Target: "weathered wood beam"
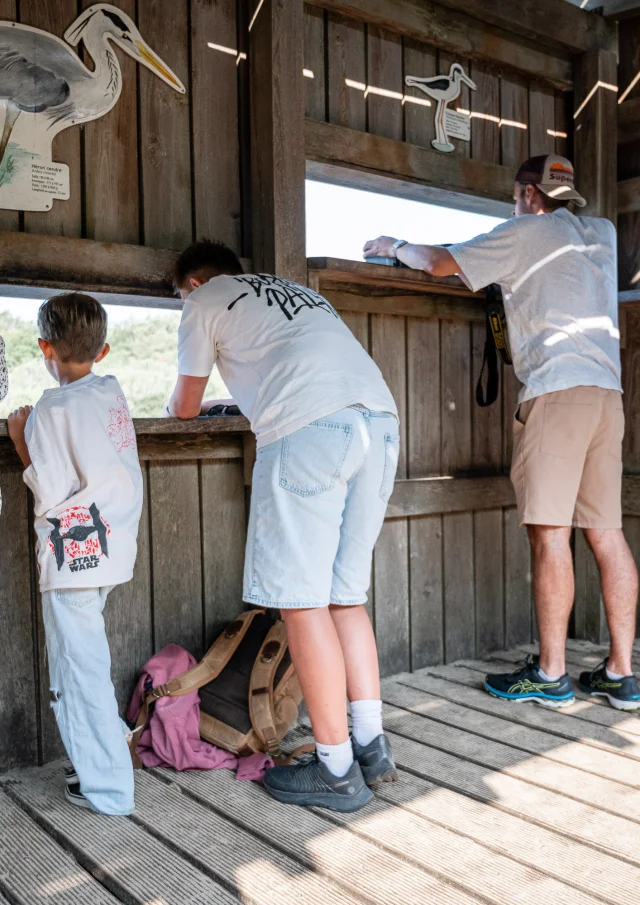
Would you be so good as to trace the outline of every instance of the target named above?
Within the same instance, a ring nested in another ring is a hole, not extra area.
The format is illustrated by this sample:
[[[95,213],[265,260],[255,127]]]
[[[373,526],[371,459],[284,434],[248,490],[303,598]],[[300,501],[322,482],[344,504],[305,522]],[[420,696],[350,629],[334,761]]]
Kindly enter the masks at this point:
[[[333,0],[314,0],[314,5],[397,32],[469,58],[487,60],[548,81],[561,88],[571,87],[572,81],[571,63],[568,53],[560,48],[541,47],[539,37],[532,40],[474,20],[462,12],[443,8],[441,4],[422,0]],[[506,7],[513,10],[509,17],[515,23],[519,20],[520,3],[496,3],[492,0],[487,0],[487,4],[496,8]],[[580,45],[569,49],[575,52],[584,50],[588,39],[580,32],[572,39]],[[555,34],[555,14],[546,19],[547,35]],[[546,5],[557,7],[555,0],[545,0]],[[596,39],[602,26],[596,25]],[[526,0],[528,6],[534,7],[530,0]],[[459,6],[464,7],[466,3],[462,0]],[[513,32],[518,32],[514,24]]]
[[[360,172],[377,174],[436,187],[448,191],[502,201],[508,204],[513,199],[514,172],[512,168],[451,155],[340,126],[307,119],[305,126],[305,146],[308,159],[353,169]]]
[[[396,481],[387,512],[387,518],[400,518],[431,515],[445,513],[494,509],[515,505],[515,497],[510,478],[503,476],[459,478],[451,477],[416,479]]]
[[[437,0],[440,4],[463,13],[483,23],[493,25],[544,44],[563,46],[573,54],[595,49],[605,49],[613,51],[617,50],[617,37],[615,27],[598,16],[586,12],[567,3],[556,0],[520,0],[516,3],[497,3],[493,0]],[[617,0],[623,3],[637,2],[637,0]]]
[[[256,7],[250,27],[250,47],[249,58],[251,93],[251,158],[253,255],[257,271],[269,272],[302,283],[306,277],[305,233],[304,81],[303,70],[304,25],[302,0],[266,0]]]
[[[633,98],[618,105],[618,144],[620,145],[629,143],[640,139],[640,98]]]
[[[172,282],[172,272],[178,253],[174,251],[149,247],[56,236],[45,236],[20,232],[0,231],[0,287],[6,294],[18,295],[8,287],[20,288],[19,297],[46,298],[51,294],[50,290],[80,290],[94,293],[103,301],[111,303],[127,303],[144,306],[155,305],[157,299],[171,300],[169,307],[182,307],[175,297]],[[246,271],[251,272],[252,264],[248,259],[240,259]],[[106,298],[114,294],[118,299]]]
[[[249,420],[241,416],[236,417],[222,416],[209,418],[199,418],[184,420],[173,418],[134,418],[133,423],[139,443],[148,442],[148,438],[168,437],[173,442],[181,442],[186,438],[192,438],[197,439],[202,437],[211,439],[221,435],[240,434],[250,430]],[[7,423],[6,419],[0,419],[0,439],[8,438]]]
[[[325,287],[322,293],[338,311],[382,314],[439,319],[451,319],[484,322],[486,316],[483,297],[475,299],[462,296],[450,296],[431,293],[425,294],[369,295],[364,289],[359,292],[342,291],[337,288]]]
[[[615,19],[622,19],[634,17],[640,15],[640,4],[639,0],[598,0],[598,6],[603,7],[603,12],[605,17]]]
[[[617,182],[617,193],[618,215],[634,213],[640,211],[640,177],[634,177]]]
[[[587,215],[610,218],[615,224],[617,208],[616,173],[617,163],[617,145],[615,138],[617,127],[617,58],[614,52],[606,50],[586,52],[576,59],[574,102],[574,162],[576,167],[577,187],[588,203],[582,212]]]
[[[434,277],[425,272],[401,266],[396,267],[329,257],[315,257],[307,260],[310,279],[315,281],[314,288],[321,290],[330,285],[368,287],[368,294],[387,294],[392,289],[397,289],[404,293],[413,291],[454,294],[455,295],[474,296],[458,277]]]

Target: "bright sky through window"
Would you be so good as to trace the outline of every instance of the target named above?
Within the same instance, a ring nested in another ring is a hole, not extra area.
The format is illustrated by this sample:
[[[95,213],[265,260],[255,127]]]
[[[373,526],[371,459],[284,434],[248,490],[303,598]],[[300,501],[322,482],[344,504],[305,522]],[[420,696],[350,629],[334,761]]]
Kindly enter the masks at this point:
[[[332,257],[362,261],[362,248],[367,240],[383,234],[422,244],[436,244],[460,242],[490,230],[503,220],[499,218],[477,214],[386,195],[316,181],[306,180],[306,209],[307,253],[308,257]]]

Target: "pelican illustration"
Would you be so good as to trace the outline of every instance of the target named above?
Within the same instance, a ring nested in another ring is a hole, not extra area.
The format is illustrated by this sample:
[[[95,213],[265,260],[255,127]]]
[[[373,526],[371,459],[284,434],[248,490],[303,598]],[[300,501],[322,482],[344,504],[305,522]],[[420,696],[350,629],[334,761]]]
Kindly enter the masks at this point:
[[[422,78],[411,76],[405,76],[405,85],[418,88],[438,103],[435,116],[436,136],[431,145],[437,150],[445,152],[452,152],[455,148],[448,139],[446,127],[446,117],[447,105],[459,97],[463,82],[475,91],[477,86],[470,78],[459,63],[453,63],[450,68],[449,75],[439,75],[427,78]]]
[[[47,32],[9,21],[0,21],[0,119],[4,107],[4,121],[0,146],[0,170],[6,166],[10,148],[15,147],[18,166],[22,157],[40,156],[51,162],[51,143],[54,135],[66,128],[96,119],[108,113],[118,101],[122,86],[122,75],[114,44],[154,73],[177,92],[185,94],[185,86],[146,43],[130,17],[111,4],[97,3],[84,11],[65,32],[63,40]],[[74,50],[82,42],[94,65],[93,69],[88,69]],[[5,206],[0,194],[0,207]]]

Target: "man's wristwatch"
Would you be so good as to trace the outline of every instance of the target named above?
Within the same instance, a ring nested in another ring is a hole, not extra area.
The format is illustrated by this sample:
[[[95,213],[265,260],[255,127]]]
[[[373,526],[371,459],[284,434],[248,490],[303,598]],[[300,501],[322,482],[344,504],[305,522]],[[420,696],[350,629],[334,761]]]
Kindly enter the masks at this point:
[[[400,239],[395,241],[392,246],[394,253],[394,255],[397,259],[397,253],[398,249],[407,244],[409,244],[407,240]]]

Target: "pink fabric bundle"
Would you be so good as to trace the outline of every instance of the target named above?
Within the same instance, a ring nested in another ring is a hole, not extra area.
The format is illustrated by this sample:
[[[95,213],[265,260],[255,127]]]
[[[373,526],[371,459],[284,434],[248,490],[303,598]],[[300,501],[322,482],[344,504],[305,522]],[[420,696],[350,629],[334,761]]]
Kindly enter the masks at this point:
[[[145,767],[171,767],[178,771],[218,769],[224,768],[236,770],[236,778],[240,780],[262,780],[267,769],[273,766],[272,760],[266,755],[258,753],[248,757],[240,758],[201,739],[199,734],[200,704],[199,694],[195,691],[184,696],[160,698],[152,710],[150,718],[138,742],[137,751]],[[142,705],[146,689],[162,684],[197,665],[195,658],[179,645],[169,644],[151,658],[144,666],[127,712],[127,718],[132,723],[136,721]]]

